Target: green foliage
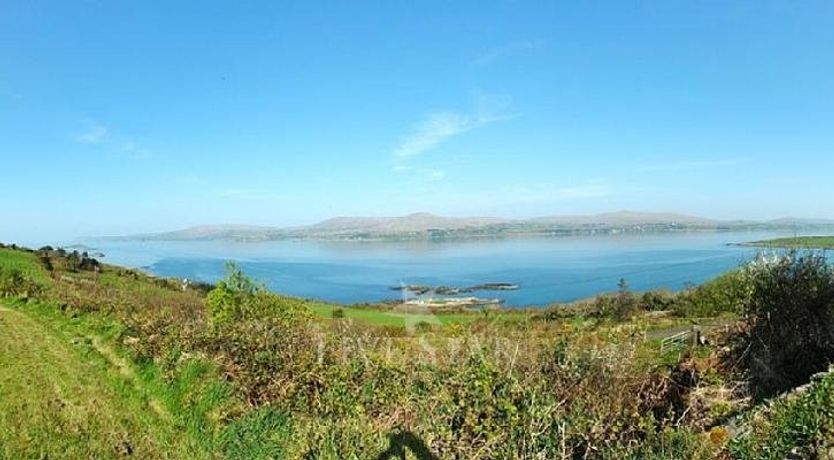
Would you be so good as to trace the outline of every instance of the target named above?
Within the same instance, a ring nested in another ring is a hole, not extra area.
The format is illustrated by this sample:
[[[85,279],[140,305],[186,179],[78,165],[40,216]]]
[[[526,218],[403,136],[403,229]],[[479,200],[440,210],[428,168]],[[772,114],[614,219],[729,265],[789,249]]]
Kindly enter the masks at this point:
[[[347,308],[274,295],[230,264],[228,276],[207,294],[131,270],[109,269],[102,273],[68,272],[56,250],[53,254],[55,275],[49,278],[34,254],[0,249],[0,270],[12,268],[44,286],[56,329],[101,322],[94,335],[77,329],[59,341],[65,348],[77,336],[76,348],[108,375],[96,381],[115,384],[130,413],[112,425],[136,426],[145,443],[175,448],[165,454],[172,458],[377,458],[384,452],[397,454],[405,448],[398,441],[441,458],[532,458],[645,459],[711,458],[718,449],[703,431],[703,416],[721,405],[703,406],[701,386],[709,384],[697,368],[685,366],[680,357],[658,357],[656,343],[646,339],[646,323],[672,329],[686,321],[665,315],[636,315],[641,311],[673,310],[681,315],[710,315],[747,310],[775,286],[785,289],[797,279],[816,279],[799,285],[816,293],[782,295],[779,301],[814,298],[824,291],[819,277],[775,277],[788,281],[760,285],[753,271],[721,278],[679,295],[661,292],[633,294],[623,282],[618,292],[584,304],[597,310],[556,312],[546,321],[532,321],[530,312],[432,315],[371,308]],[[731,448],[741,458],[768,458],[756,453],[798,445],[823,446],[826,432],[831,433],[830,385],[798,408],[769,411],[749,434]],[[157,401],[164,415],[152,425],[132,417],[148,414],[148,401]],[[126,363],[100,356],[95,343],[111,344]],[[86,425],[98,454],[112,445],[98,442],[99,425]],[[115,413],[121,399],[103,399],[103,408]],[[51,441],[48,433],[36,439],[60,447],[62,441]],[[418,335],[404,330],[405,324],[417,324]],[[143,453],[157,454],[153,445],[142,445]],[[329,321],[341,313],[352,321]],[[123,377],[126,369],[136,377]]]
[[[635,314],[638,307],[637,300],[630,290],[627,281],[623,278],[621,278],[618,283],[618,290],[614,304],[613,317],[619,321],[625,321],[631,318]]]
[[[39,265],[34,254],[18,250],[4,249],[0,247],[0,270],[5,270],[16,271],[22,273],[24,277],[34,282],[42,285],[47,283],[48,277],[44,270]]]
[[[206,301],[211,321],[217,325],[252,319],[271,317],[293,319],[303,316],[307,313],[304,303],[298,300],[284,297],[273,294],[244,274],[236,264],[230,262],[226,264],[227,274],[225,279],[218,282],[215,288],[208,293]]]
[[[827,456],[834,447],[834,374],[828,374],[809,388],[806,392],[779,400],[766,410],[766,414],[760,414],[751,420],[751,430],[730,443],[729,450],[733,457],[742,460],[783,460],[793,450],[799,450],[805,453],[804,458],[831,458]]]
[[[0,266],[0,296],[29,297],[36,297],[42,292],[43,287],[31,279],[21,270],[17,268],[8,268]]]
[[[220,438],[220,446],[226,458],[260,460],[285,458],[287,445],[291,444],[291,439],[294,433],[291,421],[288,415],[268,407],[252,411],[233,421],[226,427]]]
[[[736,339],[735,355],[738,362],[747,373],[755,396],[762,397],[784,391],[806,382],[809,376],[826,368],[834,359],[834,270],[822,254],[793,252],[780,257],[761,258],[748,266],[744,275],[750,285],[750,293],[743,306],[744,319],[747,327]]]
[[[736,314],[740,313],[750,294],[750,279],[743,270],[736,270],[720,276],[703,284],[685,291],[677,298],[673,305],[674,310],[677,315],[683,317],[709,317],[724,314]]]
[[[804,236],[800,237],[793,237],[770,239],[772,240],[757,241],[749,244],[756,246],[774,248],[797,249],[830,249],[834,248],[834,236]]]
[[[80,315],[69,322],[53,304],[38,302],[12,302],[0,303],[0,362],[0,458],[121,458],[130,456],[138,458],[213,458],[214,425],[207,414],[217,409],[229,395],[215,392],[217,382],[210,364],[191,361],[178,367],[170,383],[162,382],[153,366],[137,367],[125,360],[111,346],[122,328],[99,315]]]
[[[680,459],[695,460],[703,460],[716,458],[716,448],[705,442],[701,436],[688,429],[678,429],[666,428],[657,433],[649,433],[648,438],[635,447],[616,447],[604,454],[603,458],[613,460],[676,460]]]

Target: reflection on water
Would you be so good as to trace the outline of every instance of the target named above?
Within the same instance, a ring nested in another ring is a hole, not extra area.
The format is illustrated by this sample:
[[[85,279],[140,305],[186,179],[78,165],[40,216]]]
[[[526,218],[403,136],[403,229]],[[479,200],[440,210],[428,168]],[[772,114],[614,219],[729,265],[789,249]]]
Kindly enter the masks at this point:
[[[211,281],[222,277],[224,260],[236,260],[246,272],[275,290],[294,295],[348,303],[367,302],[398,298],[400,294],[389,287],[402,284],[468,286],[492,282],[506,282],[520,285],[517,291],[484,292],[484,296],[504,299],[509,306],[545,305],[555,301],[569,301],[616,289],[619,278],[626,278],[634,291],[660,288],[679,289],[690,283],[699,283],[737,266],[755,253],[755,249],[726,245],[730,243],[748,241],[786,235],[772,232],[706,232],[696,233],[473,240],[469,241],[351,242],[283,241],[256,243],[206,242],[86,242],[106,254],[106,262],[144,268],[155,274]]]

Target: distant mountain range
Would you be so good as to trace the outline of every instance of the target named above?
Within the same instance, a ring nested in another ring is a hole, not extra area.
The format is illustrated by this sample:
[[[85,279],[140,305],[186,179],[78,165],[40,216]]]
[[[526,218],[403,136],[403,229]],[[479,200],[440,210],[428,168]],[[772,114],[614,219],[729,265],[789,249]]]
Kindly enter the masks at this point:
[[[202,225],[171,232],[95,238],[104,239],[158,241],[189,241],[212,240],[265,241],[287,239],[376,240],[439,239],[501,237],[540,235],[544,236],[565,235],[669,232],[752,229],[819,229],[834,230],[834,220],[786,218],[767,221],[717,220],[679,214],[620,211],[593,215],[549,216],[526,219],[510,219],[491,217],[454,218],[425,213],[417,213],[395,217],[335,217],[310,226],[288,227],[276,227],[241,225]]]

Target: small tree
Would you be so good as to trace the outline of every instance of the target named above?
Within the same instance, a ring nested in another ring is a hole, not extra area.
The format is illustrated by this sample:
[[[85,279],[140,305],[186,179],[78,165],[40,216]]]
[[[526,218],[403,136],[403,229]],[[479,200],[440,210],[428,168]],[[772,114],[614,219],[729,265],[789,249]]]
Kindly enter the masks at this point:
[[[636,305],[635,299],[632,293],[630,292],[628,284],[624,277],[619,279],[618,286],[618,290],[615,302],[614,316],[619,320],[626,320],[633,316]]]
[[[306,306],[303,302],[296,299],[288,298],[271,293],[262,285],[247,277],[234,262],[226,262],[227,277],[217,283],[216,287],[210,291],[207,297],[207,303],[209,315],[212,322],[217,325],[237,321],[268,318],[283,320],[292,320],[305,316],[307,312]]]
[[[734,350],[737,361],[748,374],[755,396],[764,397],[790,389],[806,382],[812,374],[824,370],[834,359],[834,271],[822,254],[791,252],[784,256],[767,259],[761,258],[747,267],[744,272],[750,291],[742,306],[746,329],[737,339]]]

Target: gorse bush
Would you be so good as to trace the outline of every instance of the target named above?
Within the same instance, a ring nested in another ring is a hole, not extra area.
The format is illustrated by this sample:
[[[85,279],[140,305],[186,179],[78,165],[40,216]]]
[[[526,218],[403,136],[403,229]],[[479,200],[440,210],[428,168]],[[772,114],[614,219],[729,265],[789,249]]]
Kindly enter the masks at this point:
[[[824,370],[834,359],[834,270],[822,254],[792,252],[782,256],[766,258],[761,257],[745,268],[742,275],[749,287],[749,294],[741,307],[747,328],[736,339],[734,350],[735,359],[747,373],[754,394],[760,398],[784,391],[806,382],[811,374]]]
[[[677,315],[683,317],[705,317],[716,316],[727,313],[733,314],[741,312],[750,294],[752,276],[743,269],[727,273],[696,287],[690,288],[678,295],[673,304],[672,308]]]
[[[218,282],[215,288],[208,293],[206,300],[210,320],[217,325],[237,321],[270,317],[291,319],[308,314],[304,303],[298,300],[275,295],[245,275],[236,264],[230,262],[226,264],[227,274],[226,278]]]

